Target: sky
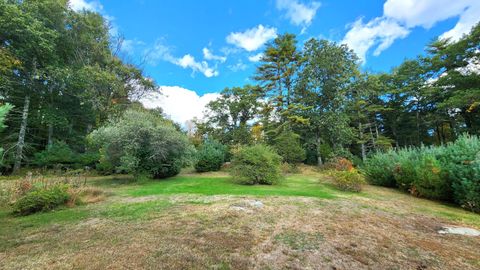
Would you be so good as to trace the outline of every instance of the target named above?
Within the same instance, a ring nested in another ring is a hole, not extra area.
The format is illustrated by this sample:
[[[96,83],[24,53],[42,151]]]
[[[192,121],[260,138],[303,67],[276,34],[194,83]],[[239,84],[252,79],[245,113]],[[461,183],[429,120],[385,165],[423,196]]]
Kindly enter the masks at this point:
[[[74,0],[70,0],[71,7],[75,10],[87,9],[101,13],[111,25],[110,33],[123,39],[121,54],[122,58],[141,67],[147,76],[153,78],[163,95],[155,94],[142,101],[146,107],[162,107],[168,116],[181,124],[194,117],[201,118],[205,105],[218,97],[218,93],[225,88],[255,83],[252,78],[265,44],[272,40],[278,35],[286,32],[296,34],[300,46],[310,38],[321,38],[347,45],[359,55],[362,70],[373,72],[389,71],[407,58],[413,58],[422,53],[428,43],[438,37],[456,40],[469,31],[480,19],[480,0],[256,0]]]

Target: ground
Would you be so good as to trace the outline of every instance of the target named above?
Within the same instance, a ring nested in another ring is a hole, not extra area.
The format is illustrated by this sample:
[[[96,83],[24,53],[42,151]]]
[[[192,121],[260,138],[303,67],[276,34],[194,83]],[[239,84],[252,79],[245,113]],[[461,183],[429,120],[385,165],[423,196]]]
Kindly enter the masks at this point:
[[[139,183],[126,176],[94,177],[88,179],[88,183],[107,192],[106,200],[99,202],[23,217],[12,217],[5,206],[0,211],[0,269],[257,269],[480,269],[480,237],[438,234],[438,230],[447,225],[462,226],[480,229],[480,216],[451,206],[413,197],[391,189],[368,186],[360,194],[340,192],[328,184],[328,177],[309,169],[300,174],[287,176],[279,186],[238,186],[224,173],[186,174],[170,179],[143,183]]]

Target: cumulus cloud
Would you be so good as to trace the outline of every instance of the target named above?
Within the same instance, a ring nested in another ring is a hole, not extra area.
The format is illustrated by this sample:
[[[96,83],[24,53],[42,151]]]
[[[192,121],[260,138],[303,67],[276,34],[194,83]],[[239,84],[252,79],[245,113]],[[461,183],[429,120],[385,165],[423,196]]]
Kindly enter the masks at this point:
[[[99,11],[102,9],[102,5],[97,1],[77,0],[69,0],[69,6],[75,11],[89,10],[90,11]]]
[[[372,47],[376,46],[374,53],[376,56],[386,49],[397,39],[406,37],[409,33],[409,31],[394,21],[382,18],[377,18],[365,24],[362,19],[358,19],[351,27],[351,28],[343,39],[342,43],[348,44],[357,54],[362,62],[365,62],[367,51]]]
[[[173,63],[182,67],[183,68],[190,68],[195,72],[199,72],[203,74],[204,74],[204,76],[208,78],[218,76],[219,72],[213,68],[209,67],[208,63],[205,61],[197,62],[194,57],[189,54],[185,54],[182,58],[176,59]]]
[[[444,38],[450,38],[453,40],[457,40],[465,34],[469,32],[474,25],[479,22],[480,6],[480,1],[474,0],[387,0],[384,5],[382,16],[373,19],[364,24],[361,19],[349,25],[349,29],[342,42],[346,44],[356,52],[365,63],[365,56],[371,48],[375,48],[374,55],[378,55],[384,50],[388,48],[396,39],[405,38],[414,27],[421,27],[428,29],[432,27],[439,22],[450,18],[459,17],[458,21],[454,28],[446,32],[439,37]]]
[[[224,56],[220,56],[213,54],[213,52],[209,50],[209,49],[205,47],[202,51],[203,53],[204,59],[209,60],[213,60],[218,61],[222,63],[224,63],[227,59],[228,58]]]
[[[146,58],[149,64],[154,65],[160,60],[169,62],[185,69],[189,68],[194,72],[192,73],[198,72],[202,73],[207,78],[219,76],[219,71],[214,67],[210,67],[206,61],[196,61],[193,55],[187,54],[179,58],[172,55],[170,47],[164,45],[163,40],[158,40],[155,45],[152,49],[146,51]]]
[[[261,24],[257,26],[247,30],[243,32],[234,32],[229,34],[226,39],[227,42],[236,46],[244,49],[249,52],[258,50],[260,47],[268,41],[276,37],[277,37],[277,29],[275,28],[265,27]]]
[[[183,125],[188,121],[194,118],[203,119],[205,108],[208,103],[218,98],[221,95],[217,93],[208,93],[201,96],[194,91],[177,86],[161,86],[160,89],[161,93],[155,93],[148,96],[141,100],[142,104],[147,108],[162,108],[164,112],[169,118],[178,123]]]
[[[260,61],[263,56],[263,53],[257,53],[259,54],[252,55],[248,57],[249,61],[253,62],[257,62]]]
[[[292,24],[299,26],[303,26],[302,32],[310,25],[312,21],[315,16],[318,9],[321,5],[319,2],[312,2],[308,4],[303,4],[296,0],[276,0],[276,5],[277,9],[282,10],[286,12],[286,16]]]

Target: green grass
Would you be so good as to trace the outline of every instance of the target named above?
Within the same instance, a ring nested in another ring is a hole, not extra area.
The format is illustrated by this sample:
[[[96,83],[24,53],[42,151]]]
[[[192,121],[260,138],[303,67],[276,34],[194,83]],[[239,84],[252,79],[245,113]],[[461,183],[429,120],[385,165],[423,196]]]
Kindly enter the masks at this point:
[[[191,194],[214,195],[243,195],[266,196],[298,196],[322,198],[328,199],[335,198],[337,191],[330,187],[320,183],[318,179],[297,175],[293,176],[289,176],[280,183],[276,185],[240,185],[234,182],[231,177],[191,176],[180,176],[168,179],[149,182],[134,187],[126,190],[126,194],[134,197],[163,194]]]

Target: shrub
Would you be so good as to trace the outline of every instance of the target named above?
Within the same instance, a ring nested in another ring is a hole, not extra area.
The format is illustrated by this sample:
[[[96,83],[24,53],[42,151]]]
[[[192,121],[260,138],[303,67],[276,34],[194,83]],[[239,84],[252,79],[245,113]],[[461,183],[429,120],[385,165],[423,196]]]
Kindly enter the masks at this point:
[[[413,149],[405,149],[400,151],[396,154],[396,158],[394,161],[393,159],[394,165],[393,175],[397,186],[401,190],[409,192],[413,192],[412,187],[414,181],[416,180],[417,176],[418,157],[420,155],[417,150]]]
[[[480,150],[480,141],[479,137],[467,135],[462,135],[452,144],[447,145],[443,153],[439,158],[444,168],[447,178],[451,185],[453,192],[453,200],[461,206],[480,213],[480,176],[478,170],[479,170]]]
[[[230,170],[233,177],[241,184],[264,184],[271,185],[278,181],[281,177],[281,164],[282,158],[271,148],[265,145],[258,145],[241,147],[234,153]]]
[[[199,172],[217,171],[220,170],[225,160],[226,152],[226,147],[217,141],[207,140],[201,145],[197,154],[197,160],[195,166],[196,171]]]
[[[366,184],[365,178],[357,170],[353,169],[347,170],[333,170],[329,173],[333,178],[333,184],[339,189],[343,191],[360,192],[362,189],[362,185]]]
[[[354,169],[353,164],[351,161],[346,158],[341,157],[337,157],[330,160],[329,161],[325,166],[327,169],[331,169],[339,171],[349,171],[353,169]]]
[[[374,185],[384,186],[389,187],[395,187],[396,185],[395,179],[393,174],[397,157],[396,153],[390,151],[385,153],[381,152],[375,154],[367,159],[363,164],[361,168],[362,173],[365,175],[368,182]]]
[[[13,213],[19,215],[27,215],[38,212],[51,210],[57,207],[65,204],[70,198],[68,191],[68,185],[63,184],[59,184],[51,187],[45,188],[35,188],[18,199],[13,205]]]
[[[38,166],[47,167],[52,167],[59,164],[71,164],[75,162],[75,154],[66,143],[62,141],[58,141],[49,146],[46,150],[39,152],[35,154],[33,163]]]
[[[417,164],[415,168],[416,172],[411,191],[412,194],[427,198],[441,200],[448,200],[450,191],[449,183],[442,175],[442,171],[440,163],[434,156],[424,154],[417,160]]]
[[[283,161],[289,163],[293,164],[303,162],[306,157],[306,151],[302,146],[300,142],[300,136],[292,131],[285,131],[275,138],[274,143],[274,147],[279,155],[283,158]]]
[[[89,136],[89,141],[93,147],[99,149],[100,157],[100,162],[98,167],[105,172],[112,170],[118,172],[132,173],[136,175],[146,174],[154,178],[163,178],[172,176],[178,174],[181,168],[190,164],[193,159],[195,154],[195,150],[189,141],[186,135],[176,129],[174,125],[156,113],[143,110],[131,110],[126,111],[121,118],[110,122],[106,125],[93,132]]]

